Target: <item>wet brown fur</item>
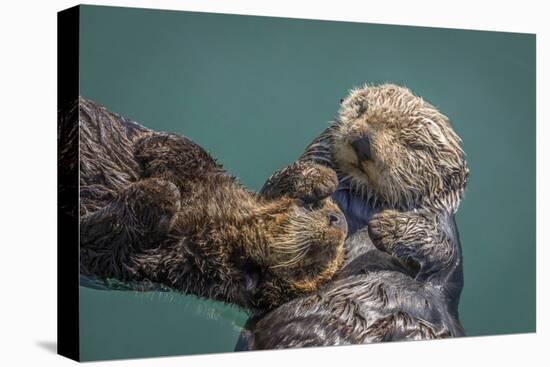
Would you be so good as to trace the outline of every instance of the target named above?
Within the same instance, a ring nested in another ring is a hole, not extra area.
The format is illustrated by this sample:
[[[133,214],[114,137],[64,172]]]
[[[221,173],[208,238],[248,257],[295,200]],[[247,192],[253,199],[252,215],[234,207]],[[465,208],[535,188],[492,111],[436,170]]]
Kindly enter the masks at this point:
[[[343,257],[343,243],[346,231],[343,216],[337,225],[332,221],[342,216],[336,205],[328,199],[312,208],[287,195],[272,199],[263,198],[239,185],[206,151],[187,138],[173,134],[155,132],[115,114],[82,97],[79,101],[80,144],[80,199],[81,273],[102,278],[114,278],[124,281],[146,280],[163,284],[183,292],[236,304],[253,310],[269,310],[291,299],[316,289],[330,279],[339,268]]]
[[[409,89],[392,84],[366,85],[353,90],[342,100],[338,116],[328,129],[312,142],[301,157],[293,164],[277,172],[268,179],[262,190],[263,196],[276,197],[290,192],[296,197],[312,201],[324,199],[336,191],[342,192],[370,208],[368,216],[363,224],[369,228],[371,239],[378,248],[405,261],[412,259],[424,266],[429,257],[429,264],[436,264],[440,267],[450,266],[455,245],[444,227],[457,210],[465,189],[469,172],[462,146],[462,141],[454,131],[447,117],[441,113],[432,105],[412,93]],[[361,160],[352,145],[353,141],[367,136],[370,142],[370,159]],[[363,214],[352,213],[355,209],[351,206],[343,208],[350,226],[354,218]],[[311,187],[310,180],[317,180],[315,193],[304,192],[299,186]]]
[[[342,101],[338,116],[328,129],[312,142],[298,161],[274,174],[261,191],[270,198],[291,190],[301,193],[300,182],[307,182],[311,170],[317,170],[321,189],[313,199],[320,200],[331,195],[345,213],[351,231],[346,242],[347,258],[342,269],[333,280],[312,294],[295,299],[261,318],[251,319],[236,349],[263,349],[365,343],[383,341],[443,338],[464,335],[458,317],[458,303],[463,284],[461,247],[454,217],[465,189],[468,172],[461,141],[446,117],[432,105],[405,88],[391,84],[367,85],[353,90]],[[366,137],[369,143],[368,153],[362,158],[353,143]],[[338,175],[338,182],[335,186],[329,177],[331,168]]]

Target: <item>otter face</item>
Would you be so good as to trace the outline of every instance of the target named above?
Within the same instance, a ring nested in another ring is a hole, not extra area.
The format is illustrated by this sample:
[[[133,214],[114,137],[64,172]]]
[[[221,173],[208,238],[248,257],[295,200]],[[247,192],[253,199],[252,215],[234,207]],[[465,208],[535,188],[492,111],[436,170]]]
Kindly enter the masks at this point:
[[[268,249],[268,257],[271,263],[270,269],[277,277],[289,280],[291,288],[301,292],[316,290],[318,286],[331,278],[339,268],[343,260],[344,252],[344,242],[347,232],[347,224],[344,216],[336,204],[329,199],[320,203],[318,207],[311,207],[300,205],[292,205],[284,218],[277,227],[277,231]]]
[[[461,140],[453,130],[447,118],[434,107],[405,88],[390,84],[377,86],[367,86],[351,91],[349,95],[343,99],[332,137],[332,154],[339,173],[345,181],[374,207],[381,206],[402,209],[410,209],[424,205],[436,205],[437,201],[444,200],[443,206],[457,206],[466,182],[468,171],[461,146]]]

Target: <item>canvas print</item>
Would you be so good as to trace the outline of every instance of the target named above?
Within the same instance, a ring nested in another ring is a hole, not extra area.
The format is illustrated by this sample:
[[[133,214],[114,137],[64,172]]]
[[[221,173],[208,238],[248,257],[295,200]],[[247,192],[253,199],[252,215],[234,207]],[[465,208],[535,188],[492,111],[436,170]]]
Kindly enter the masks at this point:
[[[59,14],[58,176],[59,182],[59,352],[74,359],[91,360],[329,346],[535,332],[535,35],[494,32],[93,6],[78,6]]]

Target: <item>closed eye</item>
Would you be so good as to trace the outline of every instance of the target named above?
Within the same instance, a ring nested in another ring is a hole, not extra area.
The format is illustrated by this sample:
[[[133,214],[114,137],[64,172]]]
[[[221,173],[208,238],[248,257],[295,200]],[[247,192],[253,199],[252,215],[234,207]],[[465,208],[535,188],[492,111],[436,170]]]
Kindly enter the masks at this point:
[[[427,145],[422,143],[423,142],[415,141],[413,142],[408,143],[408,144],[409,147],[415,150],[424,150],[428,148],[428,146]]]
[[[416,137],[402,137],[402,140],[408,148],[415,150],[424,150],[428,148],[428,145],[424,142]]]

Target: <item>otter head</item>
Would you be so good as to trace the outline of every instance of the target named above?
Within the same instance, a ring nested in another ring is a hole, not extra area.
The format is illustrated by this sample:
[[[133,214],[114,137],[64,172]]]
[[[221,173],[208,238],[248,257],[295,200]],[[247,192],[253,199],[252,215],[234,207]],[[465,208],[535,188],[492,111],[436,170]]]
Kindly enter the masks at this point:
[[[377,86],[367,86],[353,90],[341,102],[338,118],[335,122],[332,137],[332,156],[343,182],[347,183],[352,190],[364,197],[371,207],[392,208],[407,210],[420,207],[437,208],[456,211],[466,183],[468,170],[461,145],[461,140],[453,130],[447,118],[433,106],[405,88],[390,84]]]
[[[317,289],[321,285],[332,278],[342,263],[344,255],[344,242],[347,232],[347,224],[343,214],[335,203],[329,199],[313,205],[306,205],[295,199],[289,199],[289,203],[285,210],[272,216],[269,231],[271,233],[262,256],[262,262],[267,269],[265,278],[260,290],[262,294],[259,298],[263,303],[260,308],[271,309],[295,297]]]

